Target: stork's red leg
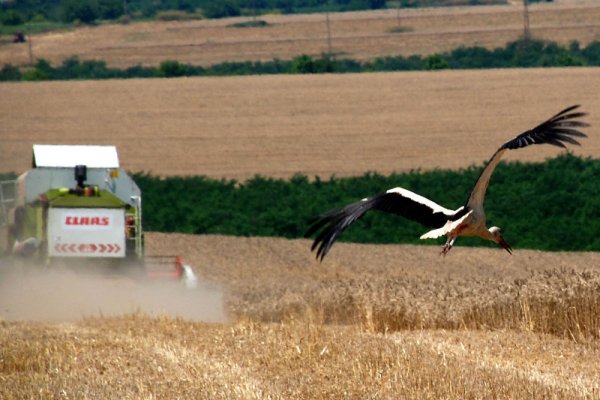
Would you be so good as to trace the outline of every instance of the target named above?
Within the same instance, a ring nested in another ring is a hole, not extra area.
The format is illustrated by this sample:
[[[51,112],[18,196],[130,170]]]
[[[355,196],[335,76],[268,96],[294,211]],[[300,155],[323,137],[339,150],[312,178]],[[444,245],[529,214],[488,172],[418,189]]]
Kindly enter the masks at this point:
[[[445,256],[451,249],[457,237],[458,236],[450,236],[447,241],[443,247],[441,252],[440,255]]]

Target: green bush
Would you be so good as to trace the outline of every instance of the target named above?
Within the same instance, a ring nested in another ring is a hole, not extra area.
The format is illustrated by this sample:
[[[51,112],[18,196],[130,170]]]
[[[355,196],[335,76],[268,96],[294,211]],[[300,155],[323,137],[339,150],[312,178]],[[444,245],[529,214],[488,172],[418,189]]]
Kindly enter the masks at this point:
[[[203,13],[206,18],[218,18],[233,17],[241,15],[241,11],[239,6],[237,2],[233,0],[222,0],[208,3],[207,5],[203,7]]]
[[[168,60],[161,62],[161,63],[158,69],[158,76],[163,77],[177,77],[186,76],[188,68],[186,65],[182,64],[177,61],[173,60]]]
[[[98,7],[99,14],[102,19],[108,20],[112,20],[119,19],[124,13],[124,0],[99,0]]]
[[[291,72],[294,73],[299,73],[303,74],[312,73],[316,73],[317,71],[314,60],[310,56],[303,54],[293,59],[292,63]]]
[[[275,59],[268,62],[225,62],[204,68],[199,66],[183,64],[176,60],[165,60],[157,67],[134,66],[123,70],[108,68],[103,61],[92,60],[80,62],[76,57],[67,58],[61,66],[55,68],[46,63],[43,74],[36,74],[36,79],[93,79],[151,77],[208,76],[293,73],[349,73],[379,71],[430,70],[445,69],[531,67],[573,66],[600,66],[600,42],[592,42],[585,48],[581,49],[576,41],[566,48],[555,43],[529,40],[509,43],[506,47],[489,50],[481,47],[459,48],[447,53],[430,55],[424,58],[418,55],[377,58],[371,61],[363,62],[347,59],[339,59],[326,54],[316,59],[308,55],[302,55],[290,60]],[[23,74],[21,79],[32,78],[31,74]]]
[[[16,81],[21,80],[22,76],[21,72],[20,71],[17,67],[10,65],[12,64],[7,64],[3,66],[3,67],[0,71],[0,81]]]
[[[23,17],[18,11],[9,9],[5,11],[0,14],[0,23],[4,25],[14,26],[23,24],[24,23],[24,19]]]
[[[23,81],[40,81],[47,80],[49,79],[48,74],[41,70],[34,68],[35,69],[30,69],[25,71],[21,76]]]
[[[39,59],[36,63],[33,69],[29,69],[22,73],[22,79],[25,81],[40,81],[45,80],[52,79],[53,70],[50,64],[47,60],[43,59]]]
[[[438,54],[434,54],[425,58],[424,63],[424,69],[427,70],[437,70],[446,69],[449,67],[449,63],[440,55]]]
[[[48,23],[48,21],[44,15],[39,13],[37,14],[36,14],[31,18],[29,22],[33,24],[44,24]]]
[[[586,60],[586,65],[600,66],[600,41],[594,41],[589,44],[586,48],[580,51],[581,56]]]
[[[100,17],[100,7],[97,0],[63,0],[62,5],[63,21],[68,22],[72,22],[79,21],[88,24],[92,23]]]

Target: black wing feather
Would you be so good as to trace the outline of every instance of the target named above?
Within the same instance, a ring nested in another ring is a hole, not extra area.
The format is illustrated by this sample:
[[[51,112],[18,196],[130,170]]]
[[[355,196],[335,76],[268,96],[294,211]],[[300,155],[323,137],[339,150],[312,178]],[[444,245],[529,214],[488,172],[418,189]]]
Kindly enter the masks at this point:
[[[579,107],[579,105],[573,105],[563,110],[544,122],[532,129],[524,132],[511,140],[503,144],[494,154],[486,166],[482,171],[471,193],[467,202],[467,206],[472,207],[482,207],[486,191],[491,177],[501,158],[503,153],[507,150],[517,149],[534,144],[549,144],[559,147],[566,148],[565,143],[576,145],[581,145],[574,137],[587,137],[585,133],[573,128],[586,127],[590,125],[578,119],[588,115],[583,112],[571,112]]]
[[[587,115],[587,113],[581,112],[570,112],[580,107],[579,105],[573,105],[563,110],[544,122],[532,129],[524,132],[501,146],[500,149],[518,149],[533,144],[550,144],[556,146],[565,148],[564,142],[576,145],[581,144],[572,136],[579,137],[587,137],[587,135],[580,131],[572,128],[586,127],[590,125],[582,121],[576,120]]]
[[[399,188],[391,190],[347,205],[343,207],[326,212],[313,220],[310,227],[304,237],[310,237],[318,232],[310,251],[317,249],[316,258],[322,260],[341,233],[353,223],[364,215],[368,210],[376,210],[390,213],[405,217],[431,228],[438,228],[442,226],[457,213],[448,210],[422,197]],[[401,194],[398,190],[408,193],[420,201],[414,199]]]

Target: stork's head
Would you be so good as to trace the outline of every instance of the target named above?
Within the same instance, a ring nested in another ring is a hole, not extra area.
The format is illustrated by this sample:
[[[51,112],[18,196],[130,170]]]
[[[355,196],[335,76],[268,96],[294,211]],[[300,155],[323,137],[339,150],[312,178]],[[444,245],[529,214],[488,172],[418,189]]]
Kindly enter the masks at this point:
[[[501,246],[510,254],[512,254],[512,249],[508,243],[504,240],[503,236],[502,231],[499,227],[494,226],[490,228],[489,227],[489,231],[492,236],[492,240],[499,244]]]

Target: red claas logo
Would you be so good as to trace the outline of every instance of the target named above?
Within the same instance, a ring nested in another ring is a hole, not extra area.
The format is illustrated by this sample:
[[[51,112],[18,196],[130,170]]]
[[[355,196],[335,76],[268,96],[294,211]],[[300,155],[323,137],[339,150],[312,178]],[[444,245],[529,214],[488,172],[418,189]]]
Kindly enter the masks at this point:
[[[108,226],[110,223],[110,218],[105,216],[104,217],[96,216],[66,216],[65,225],[70,226]]]

